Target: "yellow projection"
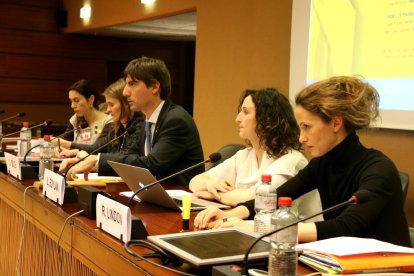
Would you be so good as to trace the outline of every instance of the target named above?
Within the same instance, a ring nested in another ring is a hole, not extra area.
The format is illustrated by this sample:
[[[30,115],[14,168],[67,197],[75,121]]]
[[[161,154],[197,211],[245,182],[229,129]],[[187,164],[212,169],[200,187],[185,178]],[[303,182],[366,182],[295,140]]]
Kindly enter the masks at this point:
[[[335,75],[361,75],[366,78],[407,78],[414,77],[414,0],[313,0],[311,18],[311,38],[309,47],[308,80],[316,80]]]

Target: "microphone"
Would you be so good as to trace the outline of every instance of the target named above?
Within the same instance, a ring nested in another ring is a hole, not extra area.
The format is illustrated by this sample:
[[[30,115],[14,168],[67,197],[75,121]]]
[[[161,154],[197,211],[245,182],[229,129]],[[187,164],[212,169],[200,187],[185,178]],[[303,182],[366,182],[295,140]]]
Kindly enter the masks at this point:
[[[67,174],[70,170],[73,167],[77,164],[84,160],[91,155],[96,153],[100,151],[102,149],[106,147],[110,144],[124,136],[128,135],[128,128],[124,133],[112,139],[108,142],[99,147],[92,151],[82,158],[78,160],[69,166],[63,174],[65,183],[65,192],[64,203],[72,203],[79,202],[78,197],[78,195],[74,189],[73,186],[67,184],[67,182],[66,178]],[[85,206],[84,210],[89,210],[89,206]]]
[[[65,135],[75,131],[78,130],[80,130],[87,127],[89,125],[86,123],[82,123],[78,128],[74,128],[61,134],[57,136],[52,138],[50,141],[52,141]],[[41,145],[39,144],[30,148],[25,154],[23,159],[23,163],[26,164],[27,164],[26,160],[29,153],[35,148],[39,147]]]
[[[65,181],[66,181],[67,172],[73,167],[77,164],[81,162],[91,155],[92,155],[98,152],[112,143],[121,138],[124,136],[127,136],[129,131],[131,131],[134,129],[131,127],[127,129],[123,133],[116,137],[112,139],[108,142],[102,145],[89,153],[85,156],[81,158],[69,166],[64,173]]]
[[[244,262],[243,275],[247,275],[248,263],[248,256],[250,252],[257,242],[263,239],[263,238],[274,234],[285,229],[312,218],[321,214],[327,213],[345,206],[352,204],[360,204],[364,203],[369,200],[370,196],[370,192],[367,190],[359,190],[354,193],[351,198],[346,201],[330,207],[312,215],[294,222],[286,225],[282,227],[269,232],[258,237],[250,246],[246,252],[244,258]]]
[[[221,159],[221,155],[219,152],[215,152],[210,155],[209,158],[185,169],[168,176],[149,184],[137,190],[131,197],[128,202],[127,206],[130,207],[131,204],[134,197],[138,194],[143,190],[147,189],[161,182],[166,180],[193,169],[206,163],[214,163],[220,160]]]
[[[44,121],[44,122],[34,126],[28,128],[29,130],[39,127],[44,126],[48,126],[52,124],[54,122],[51,120],[46,120],[48,121]],[[8,137],[19,133],[20,131],[21,130],[11,133],[8,134],[3,136],[4,137]]]
[[[1,109],[0,111],[0,115],[1,114],[5,113],[5,110]]]
[[[78,197],[78,195],[72,186],[68,185],[66,179],[67,174],[70,170],[73,167],[77,164],[81,162],[91,155],[98,152],[112,143],[121,138],[128,135],[128,132],[133,132],[134,128],[132,127],[127,128],[122,134],[112,139],[108,142],[104,144],[92,151],[82,158],[78,160],[69,166],[63,174],[66,185],[65,186],[65,192],[64,203],[71,203],[78,202],[82,207],[85,211],[85,215],[92,218],[96,211],[91,209],[94,209],[92,202],[96,197],[98,193],[91,188],[85,187],[79,189],[80,195],[81,193],[81,198]],[[70,194],[67,200],[66,193]]]
[[[7,118],[0,121],[0,123],[2,123],[15,118],[18,117],[22,117],[26,115],[25,112],[21,112],[17,114]],[[4,114],[4,109],[3,112]]]

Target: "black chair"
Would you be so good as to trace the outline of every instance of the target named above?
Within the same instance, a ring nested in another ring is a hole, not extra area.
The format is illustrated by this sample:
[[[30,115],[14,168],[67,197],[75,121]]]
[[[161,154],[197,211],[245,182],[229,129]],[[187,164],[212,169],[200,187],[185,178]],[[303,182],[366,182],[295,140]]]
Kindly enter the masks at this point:
[[[238,151],[245,148],[245,145],[239,144],[227,144],[218,150],[218,151],[221,155],[221,159],[217,162],[212,164],[211,163],[207,165],[206,170],[208,170],[223,162],[225,160],[232,156]]]
[[[409,232],[411,243],[411,247],[414,248],[414,227],[409,227]]]
[[[403,198],[403,202],[405,202],[407,196],[409,185],[409,178],[408,174],[403,172],[399,172],[400,177],[402,186]]]

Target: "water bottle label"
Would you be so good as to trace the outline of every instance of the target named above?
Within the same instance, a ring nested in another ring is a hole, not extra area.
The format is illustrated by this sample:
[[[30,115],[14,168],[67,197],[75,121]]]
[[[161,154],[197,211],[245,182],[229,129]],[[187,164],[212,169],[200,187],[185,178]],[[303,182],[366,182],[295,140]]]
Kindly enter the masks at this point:
[[[272,210],[276,209],[276,195],[269,194],[267,195],[256,195],[255,204],[255,209],[264,210]]]
[[[23,140],[31,140],[31,133],[29,132],[21,132],[20,135],[20,139]]]
[[[43,159],[49,159],[53,158],[54,154],[54,150],[52,146],[49,146],[45,147],[41,147],[40,152],[40,157]]]

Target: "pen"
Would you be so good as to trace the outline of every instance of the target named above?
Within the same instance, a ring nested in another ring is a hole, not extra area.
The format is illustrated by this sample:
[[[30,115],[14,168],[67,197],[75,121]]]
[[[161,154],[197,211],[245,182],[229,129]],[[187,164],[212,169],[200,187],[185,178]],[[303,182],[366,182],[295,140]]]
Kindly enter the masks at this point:
[[[58,138],[58,152],[60,153],[62,151],[61,148],[60,138]]]

